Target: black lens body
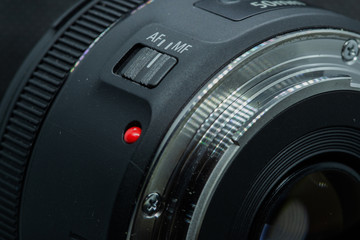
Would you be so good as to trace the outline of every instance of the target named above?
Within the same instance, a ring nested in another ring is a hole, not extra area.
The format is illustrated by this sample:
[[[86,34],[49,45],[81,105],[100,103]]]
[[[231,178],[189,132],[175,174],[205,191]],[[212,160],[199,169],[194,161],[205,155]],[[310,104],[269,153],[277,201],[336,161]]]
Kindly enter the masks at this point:
[[[109,1],[81,1],[59,19],[36,45],[17,72],[2,98],[0,109],[0,239],[71,239],[75,240],[106,239],[256,239],[268,212],[264,207],[271,203],[280,185],[293,174],[314,165],[321,166],[327,162],[342,164],[356,173],[359,169],[360,147],[360,96],[356,82],[351,86],[312,95],[304,90],[285,103],[276,104],[276,113],[255,124],[248,137],[217,185],[196,236],[187,236],[193,212],[193,199],[180,185],[193,186],[194,194],[199,197],[209,179],[200,181],[187,177],[186,164],[178,164],[168,182],[169,189],[157,189],[156,193],[164,192],[161,197],[152,199],[149,206],[143,204],[156,169],[157,160],[171,137],[177,133],[175,127],[182,113],[216,74],[233,60],[266,41],[288,34],[310,30],[331,29],[356,33],[360,33],[360,23],[344,16],[297,1],[170,1],[113,0]],[[139,211],[145,220],[156,221],[147,237],[136,231]],[[130,144],[123,139],[127,129],[134,126],[142,129],[140,139]],[[325,160],[315,157],[322,154],[336,156],[343,154],[351,156],[349,160],[337,158]],[[204,164],[204,171],[213,171],[210,165]],[[148,208],[156,209],[150,214],[145,213]],[[357,217],[352,227],[358,227]],[[178,209],[187,205],[183,213]],[[144,60],[153,53],[153,59]],[[353,66],[350,60],[345,65]]]

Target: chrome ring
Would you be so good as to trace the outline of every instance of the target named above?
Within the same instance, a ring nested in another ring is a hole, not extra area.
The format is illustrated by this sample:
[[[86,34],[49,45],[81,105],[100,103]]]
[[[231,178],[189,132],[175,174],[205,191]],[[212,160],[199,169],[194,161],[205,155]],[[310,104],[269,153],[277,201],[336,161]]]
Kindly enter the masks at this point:
[[[279,113],[281,105],[288,107],[304,98],[328,91],[341,90],[360,90],[360,60],[349,63],[344,61],[341,53],[344,43],[350,39],[360,42],[360,36],[348,31],[325,29],[302,31],[291,33],[271,39],[247,51],[230,63],[210,80],[187,105],[178,117],[164,139],[154,161],[138,202],[129,231],[128,239],[159,239],[160,225],[164,214],[159,213],[153,217],[146,216],[142,211],[142,203],[148,194],[156,192],[161,195],[163,200],[163,211],[171,211],[177,204],[178,199],[172,199],[170,194],[174,187],[173,182],[177,175],[206,179],[205,184],[197,186],[201,193],[194,194],[193,207],[188,220],[189,224],[185,234],[187,239],[192,240],[197,238],[208,205],[219,182],[234,158],[252,135],[252,127],[265,119],[271,119]],[[183,169],[191,163],[197,170]],[[205,166],[209,170],[203,171],[198,171]],[[307,94],[299,96],[305,89]]]

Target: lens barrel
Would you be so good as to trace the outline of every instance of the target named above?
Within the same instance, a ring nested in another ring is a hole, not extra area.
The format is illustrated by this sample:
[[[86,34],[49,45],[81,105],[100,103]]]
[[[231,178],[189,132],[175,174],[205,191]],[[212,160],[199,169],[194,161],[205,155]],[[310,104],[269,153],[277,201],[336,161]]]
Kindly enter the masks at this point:
[[[320,9],[313,8],[300,1],[183,1],[95,0],[82,3],[61,18],[37,45],[17,73],[0,105],[0,238],[5,240],[60,239],[175,239],[315,239],[350,235],[359,225],[359,205],[360,111],[360,63],[358,59],[360,42],[360,24],[345,17]]]

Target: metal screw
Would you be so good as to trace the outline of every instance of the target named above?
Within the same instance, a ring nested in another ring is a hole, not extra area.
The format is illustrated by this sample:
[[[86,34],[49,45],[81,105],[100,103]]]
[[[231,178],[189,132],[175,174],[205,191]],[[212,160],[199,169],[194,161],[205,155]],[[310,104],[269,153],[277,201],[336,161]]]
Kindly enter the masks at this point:
[[[161,202],[161,198],[160,194],[156,193],[152,193],[148,194],[144,201],[142,211],[149,217],[155,216],[160,210]]]
[[[347,62],[356,61],[360,51],[359,48],[359,44],[356,40],[352,39],[349,40],[344,43],[342,51],[342,56],[343,60]]]

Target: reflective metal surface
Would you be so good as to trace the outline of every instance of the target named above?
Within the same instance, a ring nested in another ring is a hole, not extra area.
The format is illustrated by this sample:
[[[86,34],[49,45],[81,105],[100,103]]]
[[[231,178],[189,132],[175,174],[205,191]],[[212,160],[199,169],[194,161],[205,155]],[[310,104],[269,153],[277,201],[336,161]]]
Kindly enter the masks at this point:
[[[223,175],[237,154],[254,133],[253,126],[260,126],[274,117],[282,111],[297,102],[320,93],[338,90],[360,90],[360,60],[349,62],[343,61],[342,52],[344,43],[350,39],[360,42],[360,36],[346,31],[324,29],[295,32],[269,40],[247,51],[230,63],[209,81],[187,105],[172,126],[159,149],[158,153],[144,187],[129,231],[128,239],[163,239],[171,236],[170,227],[166,229],[161,227],[166,223],[178,227],[177,240],[180,232],[185,239],[197,239],[198,234],[208,205],[215,190]],[[141,205],[145,197],[152,192],[159,193],[163,198],[162,212],[151,219],[141,211]]]

